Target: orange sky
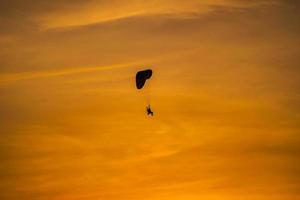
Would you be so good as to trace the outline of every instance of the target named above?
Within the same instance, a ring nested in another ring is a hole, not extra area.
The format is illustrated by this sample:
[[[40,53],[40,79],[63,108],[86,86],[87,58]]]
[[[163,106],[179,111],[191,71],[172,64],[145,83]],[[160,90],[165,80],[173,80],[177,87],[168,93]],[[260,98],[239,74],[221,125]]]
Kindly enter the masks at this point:
[[[141,1],[137,0],[77,0],[69,1],[11,0],[0,2],[0,200],[7,200],[225,200],[300,200],[300,70],[299,13],[300,5],[297,0],[192,0],[188,1],[174,0]],[[154,73],[144,92],[136,90],[134,80],[136,71],[150,67]],[[145,115],[148,94],[155,114],[153,118]]]

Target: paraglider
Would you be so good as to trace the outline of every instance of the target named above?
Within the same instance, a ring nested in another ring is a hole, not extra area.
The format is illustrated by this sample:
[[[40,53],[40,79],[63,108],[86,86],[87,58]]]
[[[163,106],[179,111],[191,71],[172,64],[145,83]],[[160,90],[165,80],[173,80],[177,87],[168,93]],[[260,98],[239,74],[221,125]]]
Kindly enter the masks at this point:
[[[153,73],[151,69],[145,69],[147,70],[138,71],[136,74],[136,78],[135,80],[136,84],[136,88],[139,90],[143,89],[145,85],[147,80],[151,78]],[[147,115],[149,115],[153,116],[154,113],[153,112],[150,107],[150,101],[149,103],[148,101],[149,105],[146,107]],[[149,101],[149,99],[147,100]]]

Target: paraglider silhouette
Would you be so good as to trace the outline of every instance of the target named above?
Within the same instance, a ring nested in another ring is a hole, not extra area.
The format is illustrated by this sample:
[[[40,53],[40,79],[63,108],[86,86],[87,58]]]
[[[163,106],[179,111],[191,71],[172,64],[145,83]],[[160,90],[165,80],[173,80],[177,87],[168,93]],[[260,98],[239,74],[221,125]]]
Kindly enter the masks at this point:
[[[151,69],[147,69],[147,70],[138,71],[136,74],[136,78],[135,80],[136,84],[136,88],[139,90],[143,89],[147,80],[151,78],[153,73]],[[149,115],[153,116],[154,113],[153,112],[150,107],[150,104],[146,107],[147,115]]]

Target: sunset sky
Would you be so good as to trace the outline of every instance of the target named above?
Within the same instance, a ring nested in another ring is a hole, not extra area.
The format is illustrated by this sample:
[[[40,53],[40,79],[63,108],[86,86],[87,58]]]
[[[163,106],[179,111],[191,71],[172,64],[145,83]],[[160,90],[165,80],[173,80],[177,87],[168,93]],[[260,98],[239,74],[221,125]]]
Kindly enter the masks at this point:
[[[300,0],[153,0],[0,0],[0,200],[296,200],[300,197]],[[148,68],[153,69],[153,75],[142,91],[135,89],[135,72]],[[146,116],[145,109],[149,101],[154,112],[154,117]]]

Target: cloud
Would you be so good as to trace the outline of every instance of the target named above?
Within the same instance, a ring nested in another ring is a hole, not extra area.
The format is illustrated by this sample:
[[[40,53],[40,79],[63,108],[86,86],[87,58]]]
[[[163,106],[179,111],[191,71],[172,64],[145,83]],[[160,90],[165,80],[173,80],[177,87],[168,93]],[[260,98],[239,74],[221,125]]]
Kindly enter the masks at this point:
[[[8,74],[2,73],[0,76],[0,84],[3,84],[16,81],[23,80],[51,77],[58,76],[62,76],[80,73],[86,73],[98,71],[103,71],[117,69],[127,67],[131,67],[139,64],[137,63],[130,63],[128,64],[123,64],[107,66],[88,67],[74,68],[68,68],[64,70],[41,71],[33,72],[13,73],[6,73]]]
[[[257,1],[251,1],[251,3],[241,0],[216,0],[194,1],[189,1],[185,2],[177,0],[175,1],[139,1],[133,0],[121,1],[92,0],[84,1],[80,0],[72,1],[72,3],[66,0],[51,2],[42,2],[34,0],[30,0],[25,3],[19,0],[14,0],[7,2],[2,2],[1,9],[2,31],[5,32],[8,30],[19,30],[23,27],[29,26],[27,30],[34,29],[41,29],[58,28],[87,25],[118,20],[135,16],[142,16],[166,14],[187,17],[197,14],[206,13],[213,10],[216,7],[251,7],[268,3],[272,3],[275,2],[271,0]]]

